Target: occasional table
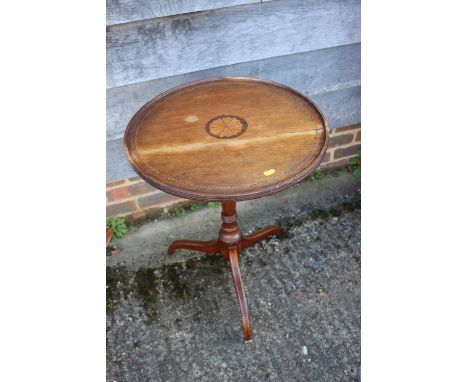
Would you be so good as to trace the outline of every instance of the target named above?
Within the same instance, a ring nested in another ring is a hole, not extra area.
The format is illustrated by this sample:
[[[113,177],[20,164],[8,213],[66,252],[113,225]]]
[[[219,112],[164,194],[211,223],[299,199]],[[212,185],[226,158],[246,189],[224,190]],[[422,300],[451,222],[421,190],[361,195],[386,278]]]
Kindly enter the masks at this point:
[[[220,77],[207,79],[182,85],[167,91],[152,99],[135,114],[126,130],[124,141],[127,158],[134,170],[149,184],[170,194],[197,201],[220,201],[222,206],[222,225],[217,239],[208,241],[176,240],[168,247],[168,254],[172,255],[176,249],[187,249],[221,255],[230,262],[233,281],[241,311],[245,341],[250,342],[252,337],[249,314],[239,266],[239,255],[243,249],[250,247],[271,235],[286,236],[284,230],[278,226],[269,226],[248,235],[242,234],[237,223],[236,202],[270,195],[298,183],[316,169],[324,157],[328,144],[328,129],[326,120],[316,105],[305,96],[287,86],[264,80],[239,77]]]

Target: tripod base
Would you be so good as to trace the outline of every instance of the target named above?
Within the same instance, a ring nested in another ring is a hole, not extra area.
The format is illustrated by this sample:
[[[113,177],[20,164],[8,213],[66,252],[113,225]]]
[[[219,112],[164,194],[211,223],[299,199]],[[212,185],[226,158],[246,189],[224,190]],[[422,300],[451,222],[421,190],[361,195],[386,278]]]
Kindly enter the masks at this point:
[[[239,266],[239,256],[242,249],[250,247],[270,236],[274,234],[285,238],[286,234],[282,228],[278,226],[269,226],[259,230],[249,235],[243,235],[240,231],[237,223],[236,206],[235,202],[227,201],[229,202],[222,202],[222,226],[217,240],[207,241],[178,240],[173,242],[168,248],[168,254],[172,255],[176,249],[189,249],[211,254],[220,254],[230,262],[232,276],[235,289],[241,312],[245,342],[252,342],[252,337],[250,319]]]

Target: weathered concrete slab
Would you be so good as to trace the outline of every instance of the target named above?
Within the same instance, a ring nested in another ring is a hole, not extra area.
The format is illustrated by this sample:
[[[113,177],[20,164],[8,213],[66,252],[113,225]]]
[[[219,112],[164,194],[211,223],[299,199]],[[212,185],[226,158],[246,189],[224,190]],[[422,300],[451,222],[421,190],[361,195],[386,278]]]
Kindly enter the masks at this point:
[[[143,225],[115,244],[125,247],[123,255],[128,260],[139,251],[143,258],[129,261],[129,267],[118,267],[114,259],[109,259],[108,277],[107,352],[107,376],[108,381],[270,381],[360,381],[360,210],[358,204],[341,205],[345,201],[352,202],[359,199],[359,183],[348,175],[342,174],[302,185],[285,194],[287,198],[271,197],[239,205],[239,215],[244,229],[248,230],[275,221],[287,228],[290,236],[286,241],[273,238],[243,252],[241,266],[255,337],[251,344],[243,344],[240,316],[227,262],[220,257],[206,255],[175,263],[169,263],[163,253],[170,233],[178,237],[187,233],[204,238],[216,232],[219,211],[205,210],[182,217]],[[311,213],[315,208],[336,210],[328,214]],[[127,246],[126,241],[141,247],[134,252]],[[188,258],[187,253],[175,253],[178,260]]]

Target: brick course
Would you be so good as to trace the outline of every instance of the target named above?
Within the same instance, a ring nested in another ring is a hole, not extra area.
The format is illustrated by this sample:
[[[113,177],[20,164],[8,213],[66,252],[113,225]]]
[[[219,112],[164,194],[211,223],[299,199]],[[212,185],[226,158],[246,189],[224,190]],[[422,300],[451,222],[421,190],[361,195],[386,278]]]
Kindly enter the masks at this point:
[[[112,216],[125,215],[129,213],[133,212],[137,210],[137,207],[135,201],[131,200],[129,201],[123,202],[110,205],[108,203],[106,210],[107,217]]]
[[[159,190],[153,187],[144,181],[140,179],[138,183],[132,184],[128,186],[129,193],[134,196],[152,193],[153,192],[159,191]]]
[[[343,167],[349,164],[348,159],[339,159],[341,160],[337,160],[330,163],[326,163],[321,166],[321,169],[326,170]]]
[[[124,187],[119,187],[111,189],[105,193],[107,197],[108,202],[111,202],[125,199],[129,197],[130,195],[128,188],[129,187],[123,186]]]
[[[189,205],[191,201],[167,194],[149,185],[139,177],[135,177],[115,181],[106,185],[107,205],[107,216],[125,216],[127,221],[132,222],[137,222],[142,220],[159,216],[163,213],[167,212],[181,206]],[[326,169],[344,166],[348,164],[349,159],[355,156],[357,151],[360,147],[361,133],[361,124],[357,124],[333,129],[330,135],[330,143],[327,151],[319,169]]]
[[[106,187],[107,188],[112,188],[118,185],[120,185],[126,182],[126,179],[121,179],[123,180],[118,180],[107,184]]]
[[[151,207],[156,205],[165,204],[169,202],[175,202],[183,200],[183,199],[177,197],[160,191],[159,192],[148,195],[138,198],[138,203],[141,209],[142,208]]]
[[[360,145],[354,145],[352,146],[351,146],[343,148],[337,148],[334,152],[334,159],[338,159],[347,157],[351,157],[355,155],[358,150],[360,149]]]
[[[342,146],[347,144],[353,141],[355,135],[351,134],[343,134],[341,135],[336,135],[331,137],[330,140],[329,144],[329,148],[333,148],[338,146]]]
[[[333,133],[338,134],[336,133],[340,133],[351,130],[360,129],[360,122],[359,124],[355,124],[346,126],[333,129]]]

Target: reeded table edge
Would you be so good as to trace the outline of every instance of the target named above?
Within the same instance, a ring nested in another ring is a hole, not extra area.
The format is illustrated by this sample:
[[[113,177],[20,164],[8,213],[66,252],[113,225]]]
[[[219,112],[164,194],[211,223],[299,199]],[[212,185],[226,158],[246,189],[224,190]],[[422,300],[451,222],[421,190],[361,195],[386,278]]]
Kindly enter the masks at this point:
[[[124,139],[124,148],[127,159],[134,171],[143,179],[152,186],[172,195],[191,200],[200,201],[238,201],[256,199],[265,196],[272,195],[297,184],[315,170],[320,164],[328,148],[329,140],[329,129],[327,121],[319,107],[310,99],[299,91],[285,85],[272,81],[257,78],[243,77],[229,77],[214,77],[186,83],[170,89],[160,94],[149,101],[137,111],[130,121],[125,132]],[[137,128],[149,109],[157,102],[167,95],[181,89],[194,85],[203,83],[219,81],[220,80],[245,81],[250,82],[255,81],[279,87],[291,92],[307,101],[317,110],[322,119],[325,130],[325,141],[319,154],[311,164],[302,171],[287,179],[258,191],[216,194],[190,191],[180,188],[168,185],[158,180],[147,174],[138,166],[129,150],[130,145]]]

